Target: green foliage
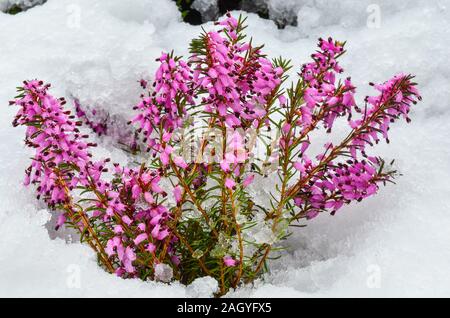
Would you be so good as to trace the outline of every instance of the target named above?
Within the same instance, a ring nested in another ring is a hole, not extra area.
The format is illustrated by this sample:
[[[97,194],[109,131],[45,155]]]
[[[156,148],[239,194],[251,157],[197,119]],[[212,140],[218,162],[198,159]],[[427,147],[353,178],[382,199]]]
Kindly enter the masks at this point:
[[[7,10],[5,13],[13,15],[17,14],[23,11],[23,9],[17,5],[14,5],[8,9]]]

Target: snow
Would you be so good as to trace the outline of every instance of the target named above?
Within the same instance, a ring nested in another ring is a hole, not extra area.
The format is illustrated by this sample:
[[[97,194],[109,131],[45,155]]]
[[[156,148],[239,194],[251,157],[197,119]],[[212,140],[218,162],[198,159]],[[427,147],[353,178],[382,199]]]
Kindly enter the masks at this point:
[[[372,0],[347,0],[343,1],[325,0],[266,0],[270,18],[277,21],[284,21],[288,23],[298,22],[299,26],[304,27],[315,26],[316,22],[310,23],[311,16],[315,20],[322,26],[331,26],[337,24],[341,26],[347,27],[363,26],[366,22],[369,13],[373,13],[377,10],[390,15],[418,6],[422,6],[431,1],[423,0],[405,0],[401,1],[381,0],[374,1]]]
[[[169,282],[172,280],[173,276],[173,269],[169,266],[166,264],[158,264],[156,265],[155,266],[155,277],[157,281],[165,282]]]
[[[211,297],[217,292],[219,288],[218,283],[214,278],[210,277],[201,277],[203,278],[198,278],[191,283],[186,289],[186,296],[192,298],[202,298]]]
[[[279,31],[273,22],[249,13],[249,32],[255,42],[264,43],[266,52],[271,57],[282,55],[292,59],[297,68],[315,48],[316,37],[329,35],[347,42],[348,53],[341,62],[359,88],[359,100],[372,91],[368,81],[382,81],[401,71],[416,74],[424,100],[412,113],[413,123],[395,125],[391,132],[391,145],[380,144],[375,151],[386,158],[396,158],[396,166],[402,174],[395,185],[389,185],[381,190],[378,196],[344,209],[334,217],[323,215],[308,223],[308,227],[296,229],[286,244],[288,248],[283,258],[272,262],[272,272],[252,286],[242,287],[226,296],[252,297],[383,296],[450,296],[450,233],[450,198],[450,67],[447,60],[450,55],[450,0],[359,1],[306,1],[289,1],[298,12],[298,27],[289,26]],[[167,0],[50,0],[45,4],[14,16],[0,13],[0,74],[0,175],[0,267],[0,296],[95,296],[194,297],[211,296],[217,285],[211,279],[203,278],[186,287],[178,283],[142,282],[135,280],[123,280],[107,274],[98,268],[89,247],[70,241],[70,237],[50,239],[47,222],[50,216],[45,207],[34,199],[31,189],[24,189],[21,183],[23,172],[28,162],[29,152],[22,144],[24,130],[10,126],[15,110],[5,106],[15,94],[15,89],[24,79],[39,78],[52,83],[54,95],[78,98],[82,104],[103,109],[123,123],[131,117],[130,109],[139,97],[139,78],[149,79],[156,67],[154,60],[162,50],[174,49],[177,54],[187,55],[189,39],[201,32],[200,28],[183,23],[174,2]],[[125,162],[129,159],[110,142],[101,142],[98,153]],[[338,125],[337,133],[344,131]],[[212,23],[203,26],[211,29]]]

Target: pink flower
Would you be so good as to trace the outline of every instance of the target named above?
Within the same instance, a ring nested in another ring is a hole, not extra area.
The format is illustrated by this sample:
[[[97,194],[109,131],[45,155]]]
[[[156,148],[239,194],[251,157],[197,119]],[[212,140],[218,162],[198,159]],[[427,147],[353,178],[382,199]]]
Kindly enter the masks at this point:
[[[140,195],[142,191],[141,190],[140,186],[137,184],[135,184],[132,188],[132,194],[134,199],[137,199]]]
[[[123,222],[128,225],[130,225],[133,221],[126,215],[122,217]]]
[[[136,260],[136,255],[133,250],[129,247],[126,247],[125,252],[124,258],[123,259],[124,269],[129,273],[134,273],[135,269],[133,265],[133,261]]]
[[[147,203],[148,202],[149,204],[153,204],[154,203],[154,199],[151,193],[147,192],[145,192],[144,195],[144,197]]]
[[[58,230],[66,221],[66,217],[64,213],[60,213],[58,217],[56,226],[56,230]]]
[[[138,228],[139,230],[144,231],[146,230],[146,226],[145,223],[140,223],[139,225],[138,223]]]
[[[287,123],[285,123],[282,127],[282,131],[284,134],[288,134],[291,129],[291,125]]]
[[[173,191],[176,203],[180,203],[182,199],[181,189],[180,186],[176,186]]]
[[[252,174],[248,176],[244,179],[243,183],[243,187],[247,187],[252,183],[253,183],[255,176],[256,175]]]
[[[178,266],[181,262],[180,257],[179,257],[176,255],[172,255],[171,258],[172,263],[176,266]]]
[[[227,267],[233,267],[237,265],[237,261],[230,256],[225,256],[223,259],[224,265]]]
[[[155,225],[151,233],[152,237],[156,239],[161,240],[166,236],[168,235],[168,231],[167,230],[163,230],[162,231],[161,226],[159,223]]]
[[[162,152],[160,156],[160,159],[163,165],[165,166],[169,165],[170,161],[170,156],[166,152]]]
[[[225,186],[229,189],[233,190],[236,184],[234,180],[231,178],[226,178],[225,182]]]
[[[134,240],[134,244],[137,245],[138,245],[149,237],[147,235],[146,233],[141,233],[143,234],[139,234]]]
[[[302,172],[300,173],[304,173],[306,170],[304,164],[300,161],[298,161],[293,164],[293,165],[296,170]]]
[[[169,234],[169,233],[168,229],[163,229],[165,230],[160,231],[155,238],[161,241],[165,239]]]
[[[150,253],[154,253],[156,249],[156,247],[153,243],[149,243],[146,248],[146,250],[150,252]]]
[[[182,169],[186,169],[188,166],[182,157],[178,156],[175,156],[173,159],[173,160],[175,164],[176,165]]]
[[[317,215],[318,217],[319,212],[316,210],[312,210],[308,212],[307,215],[307,219],[310,220],[316,217]]]
[[[116,234],[120,234],[124,233],[123,229],[121,225],[115,225],[114,228],[114,233]]]
[[[225,159],[220,161],[220,165],[221,169],[225,172],[229,172],[230,171],[230,167],[228,161]]]

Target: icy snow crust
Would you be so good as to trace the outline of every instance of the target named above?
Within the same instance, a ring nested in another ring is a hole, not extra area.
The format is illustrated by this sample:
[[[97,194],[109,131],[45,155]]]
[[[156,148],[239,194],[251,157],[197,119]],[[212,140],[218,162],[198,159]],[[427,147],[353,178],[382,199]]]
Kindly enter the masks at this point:
[[[227,296],[281,297],[356,296],[450,296],[450,181],[450,43],[450,1],[348,1],[299,1],[310,11],[298,26],[278,31],[274,23],[250,14],[248,31],[255,41],[266,44],[265,50],[272,58],[281,55],[292,59],[297,67],[315,50],[316,37],[329,35],[347,42],[348,55],[341,62],[359,88],[360,100],[371,91],[367,81],[382,81],[401,71],[415,73],[425,101],[413,110],[411,125],[395,125],[390,135],[391,145],[378,145],[376,152],[383,156],[397,159],[397,166],[403,176],[397,179],[397,185],[388,185],[375,197],[344,209],[336,216],[323,215],[308,223],[308,227],[298,229],[286,244],[290,246],[282,260],[271,263],[272,272],[253,286],[245,286]],[[137,79],[150,78],[156,67],[155,59],[161,51],[174,49],[179,54],[187,55],[189,39],[200,32],[200,28],[182,23],[175,5],[170,0],[50,0],[46,4],[14,16],[0,13],[0,134],[0,296],[132,296],[156,297],[211,296],[216,285],[208,279],[197,280],[194,286],[187,288],[177,283],[169,284],[119,279],[102,271],[96,264],[94,255],[88,247],[59,238],[51,240],[46,225],[50,216],[44,205],[34,199],[32,190],[22,187],[22,178],[30,153],[22,146],[23,130],[10,127],[15,110],[6,106],[23,79],[38,78],[53,84],[52,92],[57,96],[75,96],[84,104],[105,109],[113,115],[129,118],[131,106],[138,100],[140,90]],[[127,162],[127,156],[106,139],[97,151],[99,156],[112,156],[115,161]],[[372,12],[366,6],[379,3],[380,28],[366,22]],[[342,126],[337,128],[338,133],[344,131]]]

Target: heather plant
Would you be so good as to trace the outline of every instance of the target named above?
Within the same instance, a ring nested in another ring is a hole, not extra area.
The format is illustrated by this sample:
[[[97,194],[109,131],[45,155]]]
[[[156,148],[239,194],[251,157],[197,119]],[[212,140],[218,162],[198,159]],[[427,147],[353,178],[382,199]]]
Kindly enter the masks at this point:
[[[60,213],[57,228],[65,224],[79,231],[81,239],[96,251],[100,266],[121,277],[169,282],[174,279],[187,284],[202,276],[211,276],[219,282],[218,295],[224,295],[229,289],[254,280],[267,270],[268,258],[282,255],[280,242],[287,238],[301,221],[312,219],[322,212],[334,214],[344,206],[375,195],[381,185],[393,180],[395,173],[382,159],[372,154],[370,148],[382,139],[388,141],[389,126],[402,117],[409,123],[410,107],[421,99],[412,76],[400,74],[381,84],[371,84],[378,91],[377,95],[365,98],[363,106],[357,106],[355,99],[356,88],[349,77],[345,78],[338,60],[345,52],[344,43],[330,39],[320,39],[317,50],[298,72],[297,81],[287,84],[290,62],[281,58],[271,61],[262,53],[263,46],[256,46],[244,36],[245,19],[228,16],[217,24],[217,31],[204,32],[191,43],[188,60],[164,52],[157,60],[159,66],[151,85],[142,84],[146,91],[134,109],[136,115],[129,124],[134,126],[139,137],[138,144],[145,161],[129,167],[112,164],[110,158],[95,159],[91,151],[96,145],[81,130],[84,113],[77,104],[75,116],[66,108],[64,99],[56,99],[49,94],[49,85],[37,80],[24,82],[15,101],[10,102],[20,108],[13,124],[27,126],[25,144],[34,150],[32,162],[26,173],[25,185],[35,184],[38,197]],[[345,122],[349,132],[337,143],[328,142],[322,147],[313,147],[316,130],[331,133],[337,119]],[[257,196],[255,186],[267,178],[274,186],[264,205]]]

